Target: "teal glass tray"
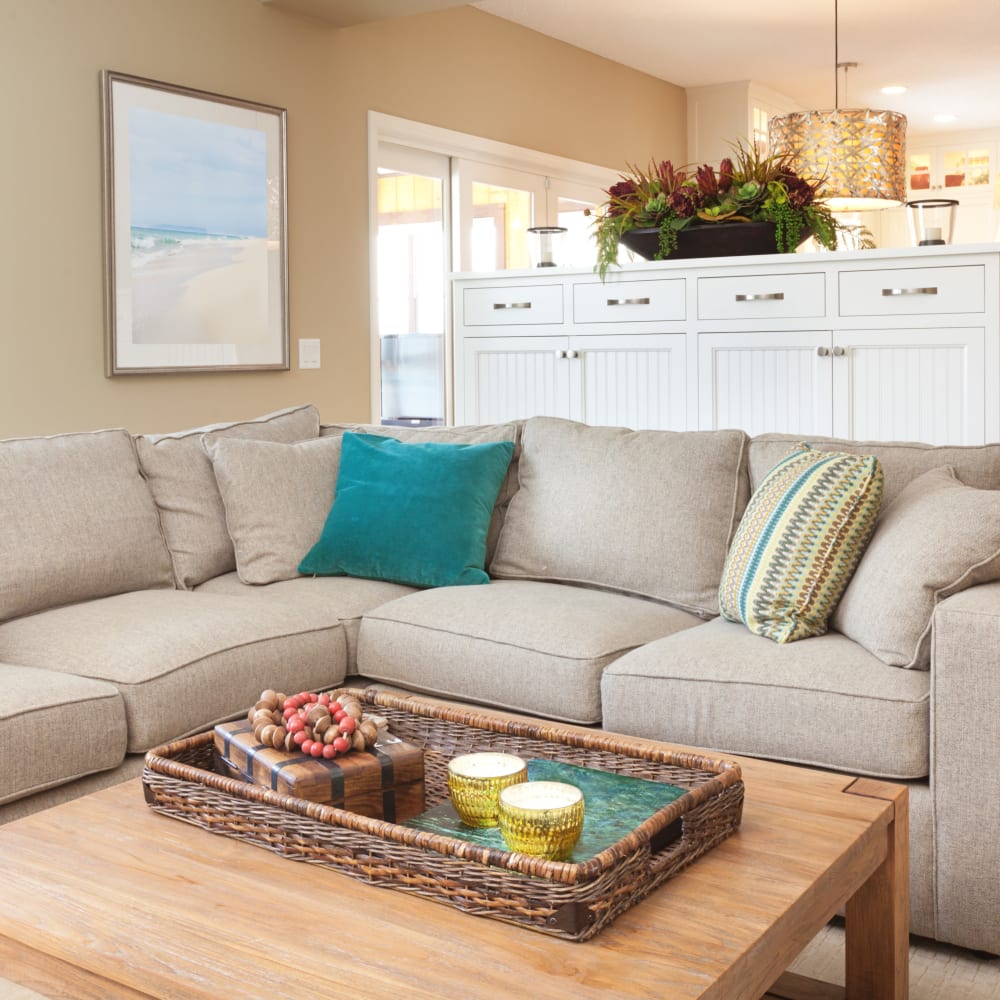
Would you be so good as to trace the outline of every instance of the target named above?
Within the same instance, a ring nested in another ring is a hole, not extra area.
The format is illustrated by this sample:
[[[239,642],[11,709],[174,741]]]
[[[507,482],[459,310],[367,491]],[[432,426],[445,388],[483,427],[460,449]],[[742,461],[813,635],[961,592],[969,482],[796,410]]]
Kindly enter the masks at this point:
[[[574,785],[583,792],[585,803],[584,825],[581,835],[568,860],[571,864],[589,860],[631,832],[648,818],[683,795],[687,789],[668,784],[545,759],[528,759],[528,780],[558,781]],[[499,828],[472,828],[463,823],[448,800],[401,825],[505,851],[508,850]],[[681,835],[681,821],[677,820],[654,837],[650,844],[651,852],[656,853]]]

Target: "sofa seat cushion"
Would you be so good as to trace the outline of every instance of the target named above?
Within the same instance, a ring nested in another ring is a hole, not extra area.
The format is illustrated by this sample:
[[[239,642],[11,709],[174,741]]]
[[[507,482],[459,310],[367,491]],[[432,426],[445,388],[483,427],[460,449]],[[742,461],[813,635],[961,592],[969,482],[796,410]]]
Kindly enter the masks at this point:
[[[200,593],[229,594],[269,601],[277,605],[286,604],[294,608],[310,606],[339,618],[344,629],[347,652],[347,674],[357,674],[357,643],[362,615],[388,602],[417,591],[413,587],[384,581],[347,577],[299,577],[262,586],[247,585],[240,580],[237,572],[213,578],[196,589]]]
[[[265,688],[296,690],[338,685],[345,675],[346,645],[342,627],[334,612],[318,607],[244,600],[236,596],[175,591],[140,591],[53,610],[0,625],[0,659],[110,682],[121,692],[128,725],[128,753],[143,752],[165,741],[201,731],[247,710]]]
[[[510,503],[489,573],[494,577],[580,584],[659,600],[707,618],[719,613],[718,591],[727,551],[749,495],[746,461],[747,435],[737,430],[677,432],[592,426],[556,418],[534,417],[525,422],[518,472],[520,486]]]
[[[825,767],[887,778],[920,778],[929,773],[929,675],[890,667],[846,637],[833,633],[786,645],[776,644],[722,618],[698,628],[652,643],[617,660],[605,671],[602,683],[605,729],[730,753]]]
[[[584,724],[601,720],[600,677],[605,667],[623,653],[651,640],[701,624],[696,616],[653,602],[595,590],[533,581],[495,581],[483,587],[453,587],[422,591],[385,604],[364,615],[359,636],[358,666],[364,676],[424,692]]]
[[[126,723],[124,703],[117,689],[110,683],[33,667],[0,663],[0,789],[0,804],[98,772],[112,769],[123,763],[126,745]]]

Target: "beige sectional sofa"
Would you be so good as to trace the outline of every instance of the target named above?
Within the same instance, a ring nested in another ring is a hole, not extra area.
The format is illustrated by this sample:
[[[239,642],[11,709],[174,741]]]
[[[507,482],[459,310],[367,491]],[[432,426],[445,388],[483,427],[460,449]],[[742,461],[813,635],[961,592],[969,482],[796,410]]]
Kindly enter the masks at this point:
[[[730,543],[753,489],[798,439],[771,435],[750,440],[743,432],[634,432],[545,418],[473,428],[410,429],[321,424],[315,407],[302,406],[253,420],[154,437],[115,430],[0,442],[0,678],[0,822],[139,773],[146,749],[241,714],[264,687],[296,690],[374,682],[668,741],[906,782],[910,789],[912,930],[973,949],[1000,952],[1000,839],[1000,796],[991,778],[1000,763],[1000,581],[1000,560],[988,550],[960,580],[943,590],[925,553],[960,545],[963,525],[916,522],[913,551],[889,562],[902,573],[873,581],[895,620],[926,619],[928,660],[911,669],[889,664],[870,632],[878,629],[877,602],[848,590],[840,623],[823,636],[780,645],[718,615],[718,588]],[[385,580],[299,576],[297,564],[319,535],[333,500],[342,436],[347,429],[423,442],[515,441],[514,456],[493,510],[485,552],[490,585],[421,589]],[[896,526],[908,484],[944,466],[976,491],[1000,491],[1000,445],[956,448],[818,440],[813,447],[877,455],[885,473],[884,519]],[[1000,530],[1000,518],[973,533],[981,546]],[[893,612],[913,589],[912,613]]]

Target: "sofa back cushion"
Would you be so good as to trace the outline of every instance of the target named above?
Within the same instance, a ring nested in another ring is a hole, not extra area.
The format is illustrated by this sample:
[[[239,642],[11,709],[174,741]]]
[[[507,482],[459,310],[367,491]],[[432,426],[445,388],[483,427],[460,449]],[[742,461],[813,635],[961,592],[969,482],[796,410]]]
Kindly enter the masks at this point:
[[[322,437],[295,443],[250,440],[207,434],[204,445],[212,463],[225,508],[228,531],[234,545],[237,573],[244,584],[263,585],[299,576],[298,565],[319,537],[333,502],[341,449],[341,437]]]
[[[766,434],[752,438],[749,447],[749,469],[751,488],[755,490],[771,469],[803,440],[818,451],[836,451],[875,456],[882,467],[884,478],[882,509],[886,509],[909,482],[930,470],[944,466],[952,467],[961,483],[980,489],[1000,489],[1000,444],[976,446],[935,446],[917,443],[874,441],[858,441],[826,437],[807,437],[782,434]]]
[[[940,600],[973,586],[1000,578],[1000,491],[973,488],[962,483],[949,467],[930,470],[907,485],[880,517],[872,541],[831,620],[833,627],[855,641],[890,666],[930,669],[930,638],[934,609]]]
[[[133,442],[128,432],[122,429],[0,441],[0,622],[48,608],[129,591],[173,587],[170,561],[150,491],[141,476]]]
[[[718,614],[718,590],[728,547],[749,495],[746,467],[747,436],[743,431],[667,432],[592,426],[556,418],[536,417],[525,422],[518,470],[519,488],[511,500],[490,571],[495,577],[537,579],[588,585],[653,598],[701,615]]]
[[[504,441],[513,441],[514,452],[496,501],[487,536],[486,566],[492,561],[505,516],[511,500],[518,487],[517,468],[521,445],[520,441],[523,422],[514,421],[505,423],[480,425],[413,427],[371,424],[329,424],[321,426],[320,435],[340,437],[345,431],[391,437],[405,443],[432,443],[477,444]]]
[[[164,535],[170,552],[176,584],[179,588],[190,589],[211,578],[235,569],[235,554],[226,527],[224,508],[210,460],[203,448],[203,438],[206,433],[243,439],[290,442],[319,437],[319,412],[311,404],[279,411],[253,420],[207,426],[165,435],[141,435],[136,440],[141,466],[159,510]]]

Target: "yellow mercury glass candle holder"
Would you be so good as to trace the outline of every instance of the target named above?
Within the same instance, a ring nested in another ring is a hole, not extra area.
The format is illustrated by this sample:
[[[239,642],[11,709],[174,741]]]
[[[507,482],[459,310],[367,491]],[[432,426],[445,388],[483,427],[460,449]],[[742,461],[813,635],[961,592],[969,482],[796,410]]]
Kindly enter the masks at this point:
[[[582,831],[585,807],[583,794],[576,786],[560,782],[544,781],[532,781],[502,789],[500,793],[498,818],[499,826],[505,842],[511,850],[552,860],[564,860],[568,858]]]
[[[515,755],[497,752],[480,752],[462,755],[451,760],[448,765],[448,786],[451,802],[463,823],[472,827],[495,827],[498,823],[498,797],[501,790],[516,783],[527,782],[527,765],[523,759]]]

